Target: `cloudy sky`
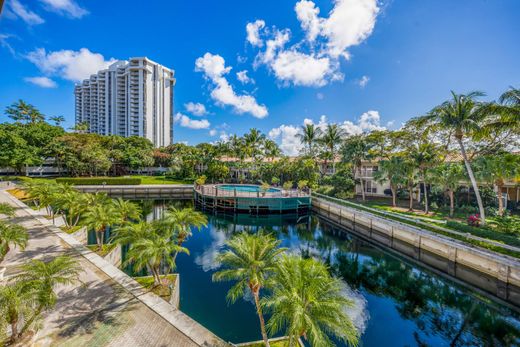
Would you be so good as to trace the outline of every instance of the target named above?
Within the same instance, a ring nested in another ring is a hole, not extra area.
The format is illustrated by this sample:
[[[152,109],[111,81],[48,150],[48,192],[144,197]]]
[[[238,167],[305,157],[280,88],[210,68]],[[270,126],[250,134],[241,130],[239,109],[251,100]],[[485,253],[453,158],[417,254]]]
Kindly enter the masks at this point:
[[[175,70],[175,142],[186,141],[191,144],[224,139],[231,133],[241,134],[254,126],[277,141],[289,155],[299,148],[295,136],[302,124],[311,122],[323,126],[330,122],[340,123],[350,134],[381,128],[396,128],[409,118],[422,114],[447,98],[451,89],[460,92],[482,90],[493,100],[509,86],[520,87],[520,0],[428,0],[416,1],[394,0],[350,0],[176,1],[151,0],[132,6],[130,1],[72,0],[6,0],[0,19],[0,110],[20,98],[37,106],[47,115],[62,115],[67,119],[66,126],[72,126],[74,121],[73,85],[116,60],[142,55]],[[0,114],[0,121],[6,121],[5,115]]]

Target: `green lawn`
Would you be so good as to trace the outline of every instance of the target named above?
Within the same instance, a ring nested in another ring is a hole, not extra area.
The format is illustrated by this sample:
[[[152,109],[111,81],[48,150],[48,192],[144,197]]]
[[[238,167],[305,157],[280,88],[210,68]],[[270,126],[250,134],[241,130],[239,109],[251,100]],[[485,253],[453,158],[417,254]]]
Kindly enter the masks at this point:
[[[271,347],[287,347],[289,346],[289,342],[288,339],[280,339],[282,340],[271,341],[269,342]],[[259,341],[257,342],[253,342],[249,344],[241,345],[241,347],[264,347],[264,345],[263,341]]]
[[[110,244],[103,244],[103,245],[100,251],[98,248],[98,245],[89,245],[86,247],[100,255],[98,256],[104,257],[110,253],[116,246],[116,244],[112,244],[114,243]]]
[[[181,180],[169,179],[165,178],[165,176],[155,176],[137,175],[133,175],[130,177],[140,178],[142,182],[140,183],[143,184],[193,184],[193,182],[191,181],[185,181]]]
[[[426,225],[414,222],[399,217],[399,216],[384,214],[384,212],[388,211],[388,205],[384,206],[384,208],[377,208],[378,204],[362,204],[344,200],[340,201],[329,197],[318,196],[320,197],[350,207],[356,208],[388,219],[395,220],[402,223],[409,224],[413,226],[456,239],[478,246],[492,250],[496,252],[512,256],[516,258],[520,258],[520,252],[510,250],[481,241],[468,238],[463,235],[458,235],[442,231],[434,227],[438,226],[460,232],[469,233],[473,235],[513,246],[520,247],[520,238],[513,235],[503,233],[483,228],[473,228],[463,227],[465,222],[454,222],[462,226],[461,227],[456,228],[451,225],[440,225],[436,223],[430,222],[431,226]],[[368,209],[368,207],[379,209],[381,213]],[[422,220],[421,222],[429,223],[426,221]],[[391,212],[396,212],[393,208]],[[403,215],[405,213],[397,213]]]
[[[155,294],[159,296],[165,300],[169,302],[170,298],[170,288],[166,285],[160,284],[162,285],[154,285],[154,280],[152,276],[139,276],[134,278],[138,283],[146,289],[151,290]],[[170,274],[161,277],[169,283],[175,283],[176,278],[177,274]]]

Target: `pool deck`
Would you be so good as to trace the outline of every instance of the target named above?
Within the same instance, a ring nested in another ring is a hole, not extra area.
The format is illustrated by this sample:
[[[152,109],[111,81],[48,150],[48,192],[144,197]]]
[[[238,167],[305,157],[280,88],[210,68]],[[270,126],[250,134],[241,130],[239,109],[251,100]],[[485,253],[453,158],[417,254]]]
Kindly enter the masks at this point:
[[[196,192],[205,196],[214,197],[227,197],[250,198],[286,198],[305,197],[309,197],[310,195],[302,191],[293,189],[289,190],[280,189],[276,188],[278,190],[274,192],[265,191],[265,192],[260,190],[256,192],[252,191],[243,191],[239,189],[235,190],[229,189],[218,189],[218,184],[208,184],[204,185],[199,185],[194,188]],[[251,185],[242,185],[245,186],[253,186]],[[229,186],[229,184],[225,184],[225,186]]]
[[[0,187],[0,202],[6,202],[16,208],[16,214],[11,221],[25,227],[29,233],[29,241],[25,250],[13,249],[8,253],[1,266],[6,268],[5,280],[17,274],[20,266],[32,259],[42,259],[47,260],[66,254],[75,258],[83,270],[77,283],[58,288],[58,300],[55,308],[44,314],[40,331],[34,336],[33,345],[38,346],[187,346],[223,346],[227,344],[189,317],[153,294],[146,291],[127,275],[85,247],[70,235],[53,226],[51,222],[38,212],[31,209],[13,197]]]

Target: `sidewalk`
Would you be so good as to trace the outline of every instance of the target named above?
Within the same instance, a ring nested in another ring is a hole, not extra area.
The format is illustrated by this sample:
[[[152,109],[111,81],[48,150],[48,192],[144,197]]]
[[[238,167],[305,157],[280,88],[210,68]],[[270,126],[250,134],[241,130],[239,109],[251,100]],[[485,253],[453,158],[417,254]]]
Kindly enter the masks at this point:
[[[58,289],[58,301],[56,307],[44,316],[41,329],[35,338],[35,346],[181,346],[195,346],[199,345],[130,293],[62,239],[29,212],[20,207],[4,190],[0,188],[0,202],[6,202],[17,207],[16,215],[12,220],[28,229],[29,241],[26,251],[10,250],[0,267],[6,267],[5,278],[9,278],[19,271],[19,266],[31,259],[51,259],[59,255],[69,254],[76,258],[84,271],[80,276],[78,283]]]

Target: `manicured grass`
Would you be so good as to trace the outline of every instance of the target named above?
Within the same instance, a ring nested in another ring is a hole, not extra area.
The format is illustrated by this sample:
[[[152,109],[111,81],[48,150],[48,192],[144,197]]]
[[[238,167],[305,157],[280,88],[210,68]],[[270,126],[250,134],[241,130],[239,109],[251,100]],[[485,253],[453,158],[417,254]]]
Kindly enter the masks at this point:
[[[137,185],[141,184],[141,179],[136,177],[76,177],[72,178],[66,177],[61,177],[56,179],[56,183],[62,183],[80,185]]]
[[[135,178],[140,178],[141,180],[141,184],[193,184],[193,182],[191,181],[178,180],[166,178],[165,176],[155,176],[137,175],[133,175],[130,177]]]
[[[141,276],[139,277],[133,277],[137,282],[146,289],[151,290],[155,294],[159,296],[165,300],[169,302],[170,298],[170,289],[167,284],[155,285],[154,282],[153,276]],[[165,281],[172,284],[175,283],[176,278],[177,274],[168,274],[168,275],[160,277]]]
[[[60,227],[61,230],[69,234],[73,234],[74,233],[82,228],[83,227],[78,225],[74,226],[65,226],[65,225]]]
[[[98,248],[98,245],[87,245],[87,248],[97,253],[99,256],[104,257],[110,253],[116,246],[116,244],[103,244],[103,245],[100,251]]]
[[[319,197],[349,207],[355,208],[388,219],[394,220],[404,224],[407,224],[455,239],[477,246],[517,258],[520,258],[520,252],[514,251],[490,244],[489,243],[469,238],[463,235],[459,235],[439,230],[437,224],[431,223],[431,226],[425,225],[418,222],[413,222],[409,220],[401,218],[398,216],[386,214],[382,210],[381,213],[372,210],[358,203],[354,203],[350,201],[340,200],[320,195]],[[442,226],[443,228],[450,229],[459,232],[468,233],[472,235],[488,239],[497,242],[507,244],[513,246],[520,247],[520,239],[514,236],[481,228],[457,228],[453,226],[461,223],[452,223]],[[422,221],[423,223],[427,223],[426,221]],[[374,208],[374,206],[369,207]]]
[[[287,339],[278,339],[280,340],[273,341],[269,341],[271,347],[288,347],[289,345],[289,340]],[[263,347],[265,346],[263,342],[264,341],[256,341],[258,342],[253,342],[249,344],[244,344],[240,346],[242,347]]]

